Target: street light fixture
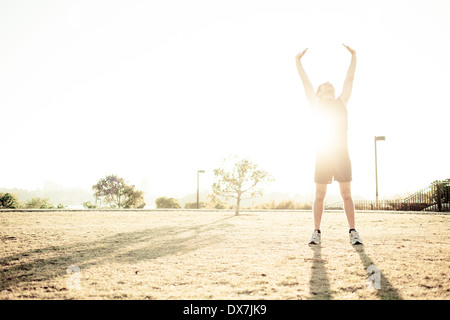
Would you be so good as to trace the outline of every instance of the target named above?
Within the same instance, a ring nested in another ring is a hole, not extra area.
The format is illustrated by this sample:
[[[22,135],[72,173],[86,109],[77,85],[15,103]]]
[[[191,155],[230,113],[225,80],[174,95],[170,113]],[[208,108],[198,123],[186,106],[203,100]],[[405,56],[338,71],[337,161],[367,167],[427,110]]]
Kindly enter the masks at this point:
[[[375,141],[374,139],[375,145],[375,167],[376,185],[376,201],[378,201],[378,185],[377,168],[377,141],[385,141],[385,136],[375,136]]]
[[[197,173],[197,209],[199,209],[199,173],[203,173],[206,171],[202,170],[198,170]]]

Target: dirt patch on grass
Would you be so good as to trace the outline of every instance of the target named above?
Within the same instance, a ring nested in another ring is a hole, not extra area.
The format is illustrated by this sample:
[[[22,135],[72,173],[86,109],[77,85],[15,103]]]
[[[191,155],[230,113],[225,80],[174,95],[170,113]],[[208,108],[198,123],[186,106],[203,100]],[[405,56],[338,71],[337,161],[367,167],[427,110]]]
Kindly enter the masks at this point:
[[[246,213],[238,217],[230,212],[210,212],[161,211],[157,212],[0,212],[0,299],[448,299],[450,295],[450,251],[449,240],[450,215],[377,213],[357,212],[357,229],[365,242],[364,246],[350,246],[348,239],[348,231],[344,213],[326,212],[323,217],[322,245],[313,247],[306,245],[312,233],[312,214],[308,212],[266,212]],[[368,275],[367,269],[376,271]]]

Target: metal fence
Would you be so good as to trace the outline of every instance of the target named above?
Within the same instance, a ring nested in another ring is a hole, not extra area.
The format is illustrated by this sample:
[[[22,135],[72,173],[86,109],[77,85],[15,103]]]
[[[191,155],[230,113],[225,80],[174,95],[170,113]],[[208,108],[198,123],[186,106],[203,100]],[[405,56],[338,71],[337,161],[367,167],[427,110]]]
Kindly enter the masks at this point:
[[[438,211],[436,212],[450,211],[450,179],[443,181],[435,181],[425,188],[422,189],[404,199],[398,200],[355,200],[354,205],[356,210],[376,210],[409,211]],[[327,204],[324,209],[343,209],[343,202],[336,202],[338,203]]]

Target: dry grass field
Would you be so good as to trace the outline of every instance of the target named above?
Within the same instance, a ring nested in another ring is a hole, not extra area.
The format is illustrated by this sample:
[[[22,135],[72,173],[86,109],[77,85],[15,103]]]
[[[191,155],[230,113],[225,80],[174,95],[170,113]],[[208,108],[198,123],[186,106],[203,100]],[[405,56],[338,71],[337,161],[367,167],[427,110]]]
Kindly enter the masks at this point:
[[[325,212],[322,225],[322,246],[311,247],[307,245],[312,232],[312,214],[308,212],[243,212],[239,217],[230,212],[163,211],[145,212],[93,212],[0,212],[0,299],[243,299],[437,299],[446,300],[450,298],[450,270],[449,215],[408,213],[356,212],[357,228],[366,245],[353,247],[349,244],[346,220],[344,212]],[[378,272],[369,277],[367,269],[374,266]],[[369,287],[370,283],[379,283],[379,289]]]

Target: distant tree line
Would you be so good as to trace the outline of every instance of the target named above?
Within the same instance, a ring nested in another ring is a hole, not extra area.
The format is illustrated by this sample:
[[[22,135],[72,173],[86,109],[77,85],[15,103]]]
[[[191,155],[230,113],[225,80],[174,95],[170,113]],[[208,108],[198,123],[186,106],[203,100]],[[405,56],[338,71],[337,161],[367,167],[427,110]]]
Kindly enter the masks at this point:
[[[256,209],[261,209],[280,210],[308,210],[312,209],[312,203],[310,202],[297,202],[290,200],[285,200],[278,202],[272,201],[254,206],[253,208]]]
[[[50,203],[49,198],[34,197],[24,203],[19,202],[15,194],[8,193],[0,193],[0,209],[61,209],[65,207],[61,203],[56,206]]]
[[[200,208],[208,208],[221,209],[232,208],[236,210],[236,215],[238,215],[242,200],[254,198],[262,195],[262,191],[261,184],[273,181],[273,177],[264,170],[259,169],[258,166],[246,158],[242,159],[234,156],[227,159],[225,159],[221,167],[214,170],[215,181],[212,186],[213,194],[208,196],[207,201],[198,203]],[[121,209],[138,208],[144,208],[146,204],[144,200],[144,192],[136,189],[134,185],[130,185],[127,181],[116,175],[112,174],[98,180],[92,187],[96,201],[93,203],[87,201],[82,204],[85,209],[93,209],[104,207]],[[56,207],[50,203],[49,198],[34,197],[23,204],[19,202],[14,194],[8,193],[0,193],[0,208],[28,208],[49,209],[64,208],[64,205],[58,204]],[[155,202],[157,208],[182,208],[177,199],[165,197],[158,197]],[[232,206],[228,206],[222,199],[229,199],[234,197],[236,204]],[[185,204],[185,208],[197,208],[197,202],[189,202]]]
[[[17,188],[0,188],[0,193],[9,193],[15,196],[21,204],[22,206],[28,201],[33,198],[40,198],[44,199],[48,198],[50,203],[54,205],[61,204],[73,206],[76,206],[87,200],[92,198],[92,192],[88,190],[78,187],[65,187],[56,183],[52,183],[48,181],[44,181],[43,188],[39,189],[29,190]]]
[[[236,210],[236,215],[239,214],[240,205],[242,200],[254,198],[262,195],[262,184],[273,181],[273,177],[265,170],[259,169],[258,165],[246,158],[240,159],[236,156],[225,159],[221,167],[214,170],[215,181],[212,187],[214,194],[208,196],[207,201],[199,203],[199,208],[207,208],[224,209],[228,206],[220,198],[227,199],[232,198],[236,199],[236,204],[230,207]],[[145,205],[143,192],[135,189],[134,185],[128,185],[124,179],[113,174],[101,179],[92,187],[96,199],[101,199],[103,203],[115,208],[143,208]],[[169,197],[158,197],[155,202],[157,208],[164,209],[178,209],[182,207],[177,199]],[[197,202],[189,202],[185,204],[185,208],[197,208]],[[96,205],[86,201],[83,205],[85,208],[92,209],[96,208]]]

